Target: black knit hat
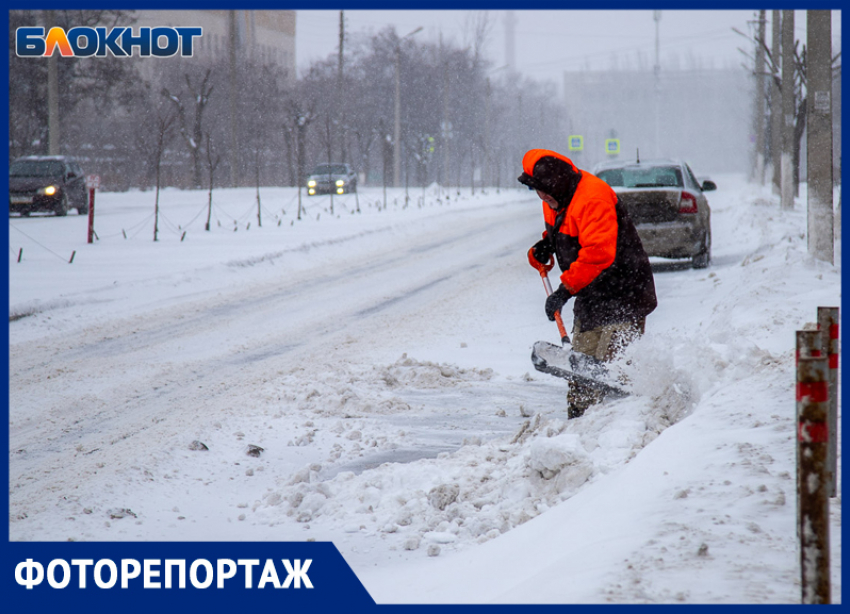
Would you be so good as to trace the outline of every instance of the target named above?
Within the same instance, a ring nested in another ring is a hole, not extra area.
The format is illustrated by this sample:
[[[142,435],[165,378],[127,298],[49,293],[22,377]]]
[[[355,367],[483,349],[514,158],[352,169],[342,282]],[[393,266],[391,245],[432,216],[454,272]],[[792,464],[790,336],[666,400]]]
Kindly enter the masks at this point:
[[[517,180],[532,189],[538,190],[553,197],[560,203],[567,204],[571,198],[581,177],[580,172],[576,172],[569,164],[562,160],[551,156],[544,156],[535,163],[532,176],[524,172]]]

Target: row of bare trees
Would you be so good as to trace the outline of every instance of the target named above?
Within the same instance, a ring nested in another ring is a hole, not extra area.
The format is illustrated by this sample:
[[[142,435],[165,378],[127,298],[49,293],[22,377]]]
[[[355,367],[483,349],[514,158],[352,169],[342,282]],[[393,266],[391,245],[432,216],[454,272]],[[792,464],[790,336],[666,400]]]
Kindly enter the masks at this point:
[[[494,70],[481,54],[487,31],[486,17],[471,25],[466,42],[419,42],[416,38],[400,37],[392,28],[356,39],[341,38],[339,49],[295,78],[279,66],[240,56],[233,71],[227,58],[204,57],[159,59],[59,58],[60,115],[62,130],[61,152],[81,158],[87,172],[99,174],[108,190],[165,185],[196,188],[208,185],[300,185],[313,165],[323,162],[348,162],[371,184],[392,183],[395,140],[393,136],[396,60],[399,69],[401,175],[405,185],[514,185],[521,154],[530,147],[558,147],[566,138],[567,123],[552,87],[537,84],[505,70]],[[10,55],[10,159],[21,155],[47,153],[48,130],[46,61]],[[127,24],[132,22],[132,11],[55,11],[58,26]],[[10,40],[14,41],[14,29],[24,25],[40,25],[40,11],[10,11]]]
[[[753,32],[734,31],[751,41],[754,51],[741,50],[748,56],[756,83],[756,97],[754,113],[754,130],[756,141],[752,171],[753,178],[762,183],[771,180],[777,193],[781,193],[781,162],[785,126],[789,128],[787,137],[790,141],[793,194],[799,196],[801,153],[806,126],[809,97],[807,78],[808,68],[807,45],[794,37],[794,11],[760,10],[753,22]],[[837,101],[840,105],[840,49],[832,57],[833,79],[839,84]],[[841,113],[839,106],[834,116],[839,126]],[[840,169],[840,156],[835,162]]]

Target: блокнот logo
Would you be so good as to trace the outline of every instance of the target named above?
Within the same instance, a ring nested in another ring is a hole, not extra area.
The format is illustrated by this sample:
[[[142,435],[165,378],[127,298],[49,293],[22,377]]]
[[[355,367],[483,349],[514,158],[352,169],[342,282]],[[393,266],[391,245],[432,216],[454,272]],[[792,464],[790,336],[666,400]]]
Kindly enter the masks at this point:
[[[48,57],[53,55],[58,48],[61,57],[105,57],[108,53],[116,57],[129,57],[133,55],[134,48],[138,49],[138,55],[142,57],[170,57],[179,54],[184,57],[193,57],[193,38],[202,36],[202,27],[142,27],[138,29],[138,34],[134,34],[131,27],[116,27],[109,29],[102,27],[74,27],[67,31],[59,27],[53,27],[45,34],[45,27],[21,27],[16,30],[16,54],[20,57]]]

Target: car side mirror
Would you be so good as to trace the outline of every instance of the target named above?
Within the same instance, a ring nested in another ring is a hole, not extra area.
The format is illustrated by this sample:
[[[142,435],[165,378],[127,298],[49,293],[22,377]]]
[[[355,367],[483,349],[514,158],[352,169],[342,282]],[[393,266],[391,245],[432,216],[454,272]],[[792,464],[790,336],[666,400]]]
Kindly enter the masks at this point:
[[[717,186],[713,181],[707,180],[702,183],[701,189],[704,191],[713,191],[717,189]]]
[[[69,171],[66,176],[68,179],[72,179],[77,177],[76,173],[72,172],[74,171]]]

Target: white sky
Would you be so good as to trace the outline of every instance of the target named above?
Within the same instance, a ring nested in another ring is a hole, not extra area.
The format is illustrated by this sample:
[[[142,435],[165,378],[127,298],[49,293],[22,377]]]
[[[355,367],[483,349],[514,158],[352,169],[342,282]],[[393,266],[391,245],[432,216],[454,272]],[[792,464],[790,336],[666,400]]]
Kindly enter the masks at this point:
[[[534,79],[551,79],[560,84],[563,71],[585,69],[602,70],[615,66],[636,68],[639,61],[651,67],[655,60],[655,21],[651,10],[554,11],[548,10],[524,11],[517,9],[514,13],[516,68]],[[732,31],[733,26],[746,33],[757,16],[753,10],[662,11],[659,27],[660,50],[662,69],[677,62],[684,67],[692,60],[707,68],[738,67],[745,59],[738,47],[750,49],[748,41]],[[401,36],[421,26],[425,29],[415,36],[421,41],[438,41],[440,35],[459,44],[465,43],[466,22],[471,11],[383,10],[345,10],[346,31],[352,35],[378,32],[388,25],[394,25]],[[299,70],[303,70],[313,61],[325,58],[337,50],[339,11],[297,11],[297,32],[296,51]],[[495,67],[506,65],[505,40],[505,10],[494,10],[488,12],[493,23],[487,52]],[[795,22],[797,37],[804,41],[806,32],[805,11],[796,11]],[[841,34],[840,12],[834,11],[833,36],[837,45]],[[771,11],[767,11],[769,37]]]

